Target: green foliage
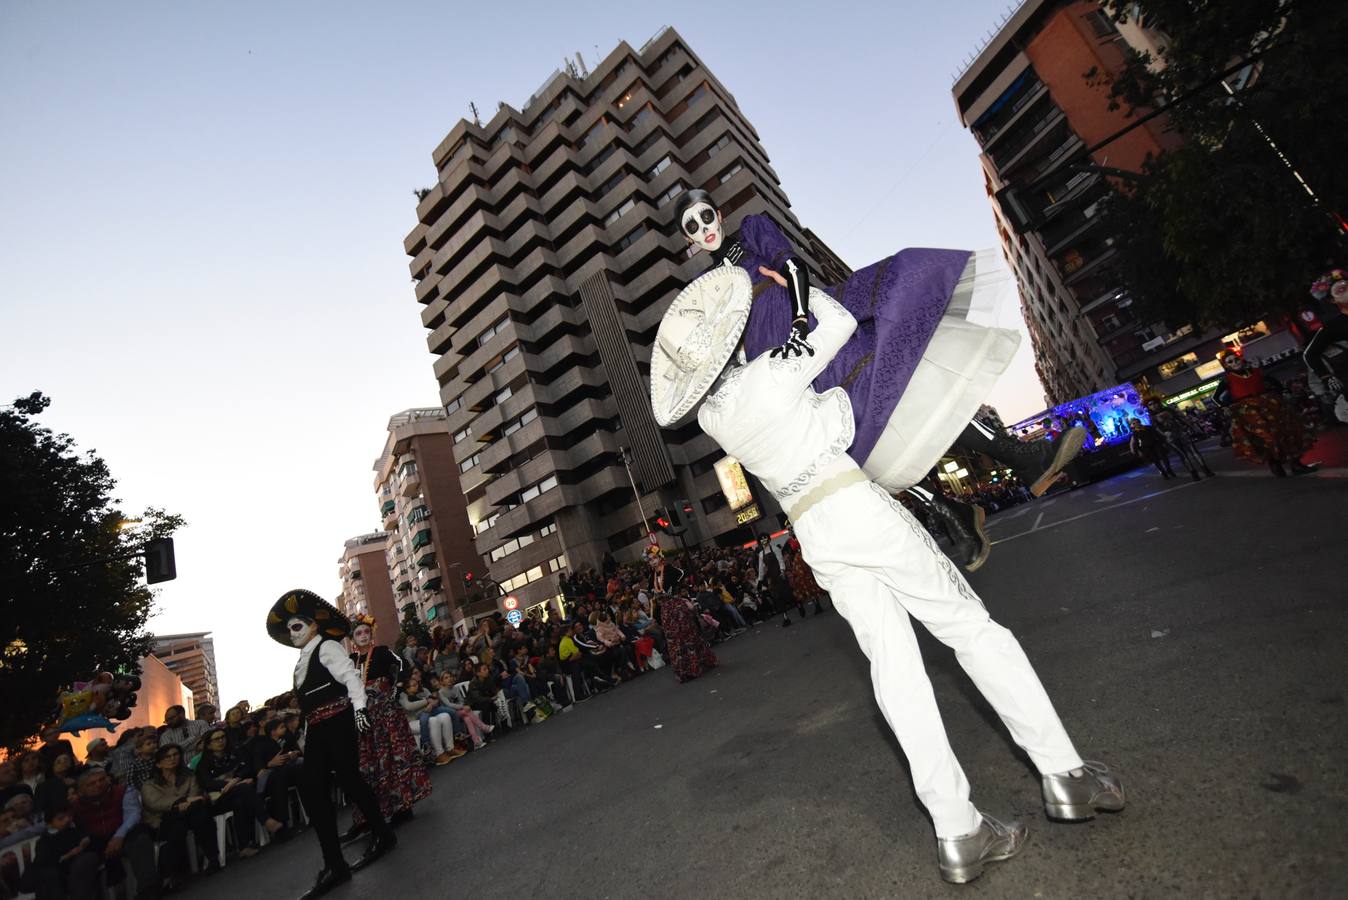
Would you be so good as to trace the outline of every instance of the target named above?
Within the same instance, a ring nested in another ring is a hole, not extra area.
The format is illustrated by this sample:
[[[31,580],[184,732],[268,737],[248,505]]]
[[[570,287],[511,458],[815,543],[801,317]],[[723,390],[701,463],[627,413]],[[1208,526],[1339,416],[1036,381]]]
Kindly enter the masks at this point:
[[[0,494],[6,501],[0,508],[0,692],[0,746],[16,746],[54,718],[58,692],[101,671],[137,671],[138,660],[148,651],[150,638],[143,628],[152,610],[153,593],[140,582],[142,562],[133,556],[147,538],[169,536],[184,524],[181,518],[156,509],[145,510],[136,534],[123,529],[124,517],[112,495],[115,483],[104,462],[92,453],[78,454],[69,435],[56,435],[33,421],[51,402],[36,392],[0,409]]]
[[[1305,304],[1308,284],[1333,260],[1343,260],[1345,244],[1329,213],[1348,209],[1348,56],[1343,52],[1342,35],[1348,32],[1348,4],[1308,0],[1294,3],[1260,0],[1231,4],[1186,0],[1143,0],[1135,6],[1172,39],[1153,71],[1151,58],[1136,55],[1110,88],[1115,105],[1131,110],[1174,98],[1253,54],[1260,54],[1254,76],[1235,102],[1219,85],[1169,108],[1168,123],[1184,137],[1184,145],[1152,161],[1135,192],[1106,204],[1112,232],[1122,236],[1116,270],[1143,310],[1172,322],[1193,321],[1203,325],[1226,325]],[[1270,140],[1312,187],[1322,202],[1314,206]]]

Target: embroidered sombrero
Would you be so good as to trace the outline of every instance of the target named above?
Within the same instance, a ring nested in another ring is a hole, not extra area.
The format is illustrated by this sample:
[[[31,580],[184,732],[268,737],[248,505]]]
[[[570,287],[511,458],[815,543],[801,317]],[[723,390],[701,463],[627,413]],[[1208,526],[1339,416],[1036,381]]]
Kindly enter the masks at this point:
[[[322,636],[339,640],[348,636],[351,630],[351,623],[344,614],[313,592],[302,589],[289,590],[279,598],[268,613],[266,626],[268,633],[275,641],[291,647],[286,624],[291,617],[304,617],[315,622]]]
[[[747,272],[739,266],[716,266],[692,282],[679,293],[663,317],[652,349],[651,368],[651,396],[655,419],[663,427],[672,427],[689,414],[712,386],[738,345],[748,320],[752,298],[752,282]]]

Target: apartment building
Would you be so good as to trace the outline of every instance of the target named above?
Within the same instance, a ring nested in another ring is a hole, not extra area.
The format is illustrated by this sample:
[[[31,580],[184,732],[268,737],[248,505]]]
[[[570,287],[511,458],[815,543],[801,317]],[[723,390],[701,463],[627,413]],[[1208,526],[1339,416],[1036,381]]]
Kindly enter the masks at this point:
[[[375,643],[391,646],[398,638],[401,615],[395,596],[387,561],[389,533],[381,530],[355,537],[346,541],[337,565],[342,587],[333,604],[347,616],[366,615],[373,616],[376,621],[374,636]]]
[[[690,186],[710,189],[733,230],[746,214],[767,213],[787,232],[820,283],[835,283],[850,274],[839,258],[797,221],[755,130],[730,93],[674,29],[664,29],[637,49],[623,41],[591,73],[582,64],[553,73],[519,110],[505,103],[488,122],[459,121],[432,154],[437,178],[417,207],[418,223],[404,241],[448,426],[468,517],[490,574],[527,607],[556,596],[558,572],[598,565],[605,552],[633,559],[647,529],[632,484],[649,519],[687,498],[693,509],[688,540],[734,542],[749,536],[727,507],[712,467],[723,454],[693,423],[671,432],[657,428],[649,406],[649,351],[662,315],[676,292],[706,268],[705,257],[691,253],[672,221],[671,201]],[[623,462],[622,449],[630,450],[631,482]]]
[[[173,673],[192,694],[194,706],[198,707],[206,702],[220,709],[218,680],[212,633],[204,632],[154,636],[150,652]]]
[[[406,409],[390,418],[384,450],[374,465],[374,484],[384,536],[383,560],[392,589],[393,603],[401,619],[410,608],[422,622],[451,626],[464,619],[468,596],[463,580],[466,572],[480,577],[484,572],[468,519],[455,452],[456,439],[447,431],[447,413],[439,407]],[[370,582],[375,561],[358,552],[359,581]],[[367,602],[373,599],[368,582],[365,586]]]
[[[953,93],[960,118],[980,145],[986,187],[1002,246],[1019,284],[1022,310],[1031,335],[1036,369],[1051,404],[1059,403],[1129,380],[1167,381],[1195,347],[1214,338],[1183,323],[1144,321],[1133,312],[1131,299],[1110,270],[1114,239],[1096,216],[1100,199],[1113,189],[1108,176],[1081,163],[1081,151],[1102,141],[1130,123],[1123,109],[1110,110],[1107,87],[1087,72],[1103,76],[1121,71],[1130,41],[1139,49],[1156,49],[1165,39],[1143,22],[1131,18],[1120,28],[1098,3],[1087,0],[1027,0],[1012,13],[954,84]],[[1149,154],[1157,154],[1178,144],[1162,117],[1138,127],[1090,155],[1095,165],[1137,172]],[[1004,208],[1002,190],[1012,185],[1024,189],[1022,199],[1045,224],[1035,233],[1017,234],[1011,223],[1019,211]]]

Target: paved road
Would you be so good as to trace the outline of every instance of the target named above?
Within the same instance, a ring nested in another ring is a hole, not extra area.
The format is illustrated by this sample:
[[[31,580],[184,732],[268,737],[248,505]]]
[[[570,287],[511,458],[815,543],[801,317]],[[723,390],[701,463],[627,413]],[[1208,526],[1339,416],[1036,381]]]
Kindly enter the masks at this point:
[[[1334,897],[1348,885],[1348,777],[1345,767],[1348,614],[1342,534],[1348,482],[1331,477],[1280,480],[1245,474],[1218,450],[1219,478],[1190,486],[1143,472],[1032,504],[991,519],[998,543],[987,566],[971,579],[997,617],[1018,634],[1085,757],[1105,759],[1121,772],[1131,795],[1127,811],[1074,827],[1045,821],[1033,772],[943,646],[923,642],[949,731],[982,809],[1028,820],[1031,838],[1021,856],[962,888],[940,882],[929,823],[916,804],[901,754],[874,707],[863,657],[839,615],[815,616],[788,629],[765,625],[718,648],[723,665],[700,681],[678,686],[668,672],[655,673],[434,772],[435,793],[401,831],[400,849],[333,897],[556,897],[633,898],[660,897]],[[199,897],[287,897],[301,892],[319,865],[316,844],[308,834],[191,888]]]

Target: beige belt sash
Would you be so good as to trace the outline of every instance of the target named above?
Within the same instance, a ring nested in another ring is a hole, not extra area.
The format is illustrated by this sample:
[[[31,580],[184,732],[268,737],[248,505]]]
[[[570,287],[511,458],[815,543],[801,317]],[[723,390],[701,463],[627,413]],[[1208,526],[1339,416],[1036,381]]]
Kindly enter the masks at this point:
[[[793,522],[797,522],[811,508],[823,500],[848,486],[869,480],[864,472],[856,468],[850,468],[849,470],[839,473],[818,483],[800,498],[791,508],[786,510],[788,516]]]

